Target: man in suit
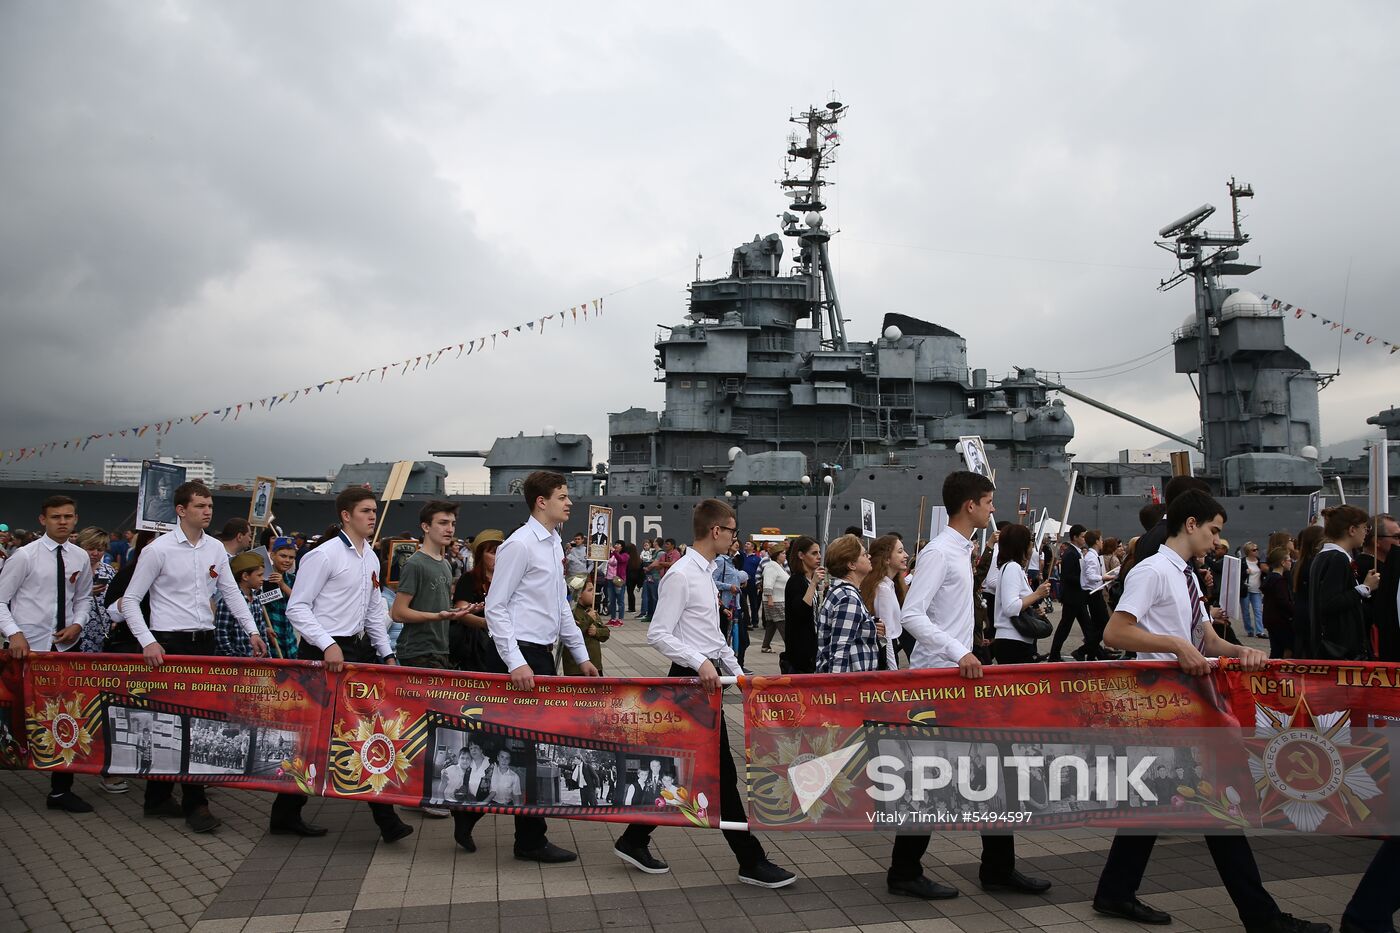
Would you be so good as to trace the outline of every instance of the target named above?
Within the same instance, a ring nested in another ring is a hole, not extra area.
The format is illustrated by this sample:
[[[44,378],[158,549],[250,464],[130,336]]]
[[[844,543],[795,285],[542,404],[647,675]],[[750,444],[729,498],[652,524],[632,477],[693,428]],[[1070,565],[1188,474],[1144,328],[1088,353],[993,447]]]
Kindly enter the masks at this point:
[[[1097,647],[1097,637],[1093,631],[1093,624],[1088,607],[1087,596],[1081,585],[1081,564],[1087,529],[1083,524],[1073,524],[1069,531],[1069,541],[1060,559],[1060,599],[1062,606],[1061,618],[1055,631],[1049,661],[1062,661],[1061,652],[1075,621],[1079,623],[1085,639],[1084,645],[1072,654],[1076,660],[1092,660],[1097,656],[1088,650]]]
[[[600,781],[597,769],[586,757],[578,756],[573,771],[574,780],[580,791],[580,802],[583,807],[594,807],[598,805],[598,789]]]

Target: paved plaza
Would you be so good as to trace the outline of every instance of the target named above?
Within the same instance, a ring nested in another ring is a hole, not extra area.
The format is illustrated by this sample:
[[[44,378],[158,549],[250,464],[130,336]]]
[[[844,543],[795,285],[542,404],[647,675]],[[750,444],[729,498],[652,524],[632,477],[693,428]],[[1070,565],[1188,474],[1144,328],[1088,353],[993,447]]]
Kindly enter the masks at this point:
[[[610,851],[620,825],[552,820],[551,840],[580,852],[577,863],[546,867],[513,859],[511,818],[488,815],[476,828],[477,853],[467,854],[452,843],[452,821],[404,812],[417,831],[402,843],[383,845],[364,805],[335,800],[312,800],[305,816],[331,830],[325,838],[304,840],[265,832],[270,795],[215,788],[210,803],[225,824],[214,834],[192,836],[181,821],[143,818],[139,783],[126,796],[107,796],[92,777],[80,777],[76,790],[97,807],[93,814],[73,816],[44,809],[47,778],[34,772],[0,775],[0,931],[142,930],[244,933],[341,929],[534,933],[663,929],[668,933],[724,933],[861,930],[883,933],[982,933],[986,931],[1136,931],[1139,926],[1094,916],[1089,905],[1110,837],[1098,831],[1034,832],[1017,839],[1021,868],[1055,882],[1047,897],[983,893],[976,883],[979,838],[966,832],[936,835],[925,862],[930,875],[961,888],[961,898],[925,903],[889,895],[883,886],[891,839],[877,833],[764,835],[773,860],[798,872],[799,882],[778,892],[738,884],[734,860],[719,832],[666,827],[655,832],[655,845],[672,866],[670,875],[643,875],[620,862]],[[1264,877],[1284,911],[1335,924],[1378,842],[1350,837],[1258,837],[1254,845]],[[1239,929],[1237,918],[1200,839],[1161,839],[1141,893],[1147,902],[1174,914],[1169,931]],[[667,666],[645,642],[645,625],[630,618],[604,647],[605,670],[612,675],[656,675]],[[761,654],[755,641],[747,661],[758,673],[777,673],[776,654]],[[736,743],[742,734],[740,707],[732,698],[725,706]]]

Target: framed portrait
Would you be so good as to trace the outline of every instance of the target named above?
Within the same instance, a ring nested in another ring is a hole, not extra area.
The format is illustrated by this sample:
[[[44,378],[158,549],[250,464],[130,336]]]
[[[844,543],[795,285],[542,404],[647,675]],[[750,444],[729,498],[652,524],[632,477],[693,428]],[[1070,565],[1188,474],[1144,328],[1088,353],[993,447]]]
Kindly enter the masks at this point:
[[[178,522],[174,501],[175,490],[186,481],[186,467],[157,461],[145,460],[142,464],[138,489],[137,517],[136,528],[141,531],[166,532],[173,530]]]
[[[271,523],[272,511],[272,504],[277,482],[275,478],[258,476],[254,481],[253,492],[250,502],[250,508],[248,519],[249,524],[254,527],[265,527]]]
[[[962,451],[963,459],[968,470],[993,480],[993,476],[983,440],[980,436],[960,436],[959,441]]]
[[[400,538],[402,539],[392,539],[388,542],[387,555],[387,574],[386,585],[392,588],[397,586],[401,578],[402,570],[405,563],[420,547],[420,542],[413,539]]]
[[[1030,513],[1030,508],[1029,501],[1030,491],[1029,487],[1020,487],[1018,493],[1018,515],[1025,516]]]
[[[587,541],[588,560],[592,562],[607,562],[611,548],[612,508],[593,505],[589,505]]]
[[[877,538],[876,521],[876,505],[874,501],[865,499],[860,499],[862,536],[868,538]]]

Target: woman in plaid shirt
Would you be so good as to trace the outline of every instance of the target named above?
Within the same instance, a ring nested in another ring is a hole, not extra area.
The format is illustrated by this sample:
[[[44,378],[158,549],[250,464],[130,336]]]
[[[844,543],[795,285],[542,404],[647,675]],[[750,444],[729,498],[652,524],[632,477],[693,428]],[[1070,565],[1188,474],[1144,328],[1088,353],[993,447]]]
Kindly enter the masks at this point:
[[[871,570],[871,559],[860,538],[845,534],[829,545],[826,556],[826,565],[831,584],[816,614],[818,647],[816,673],[841,673],[879,670],[884,654],[885,625],[873,616],[862,600],[859,587]]]

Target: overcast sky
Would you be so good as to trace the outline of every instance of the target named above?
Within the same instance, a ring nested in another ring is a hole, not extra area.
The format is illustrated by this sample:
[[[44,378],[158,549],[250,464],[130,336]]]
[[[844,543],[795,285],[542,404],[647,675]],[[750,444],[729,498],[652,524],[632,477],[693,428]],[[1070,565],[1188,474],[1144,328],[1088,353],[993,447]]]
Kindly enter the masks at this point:
[[[1235,283],[1340,319],[1361,330],[1400,342],[1393,232],[1400,207],[1400,131],[1394,120],[1400,7],[1390,3],[959,3],[658,6],[654,4],[167,3],[0,4],[0,448],[26,446],[239,403],[457,343],[609,293],[601,322],[503,341],[492,351],[231,421],[175,429],[163,452],[214,456],[221,478],[334,471],[343,461],[425,458],[429,449],[487,447],[496,436],[551,427],[592,435],[595,461],[606,457],[606,412],[662,403],[652,364],[655,324],[678,322],[698,252],[710,277],[725,273],[733,246],[776,229],[787,115],[837,91],[849,106],[828,218],[841,231],[832,246],[850,336],[869,340],[888,310],[935,320],[967,337],[970,364],[1003,375],[1014,365],[1085,371],[1163,348],[1191,308],[1190,290],[1154,291],[1175,266],[1152,242],[1156,229],[1207,200],[1226,211],[1229,176],[1254,184],[1246,225],[1264,269]],[[1324,443],[1367,434],[1366,417],[1396,402],[1398,355],[1344,340],[1340,378],[1321,395]],[[1168,358],[1125,376],[1074,385],[1176,431],[1196,433],[1196,398]],[[1071,400],[1077,456],[1096,459],[1159,439]],[[32,468],[96,472],[105,454],[151,455],[153,434],[138,442],[95,442],[81,456],[48,455]],[[1338,339],[1314,321],[1288,321],[1289,342],[1323,372],[1337,368]],[[449,462],[455,480],[484,479],[476,463]]]

